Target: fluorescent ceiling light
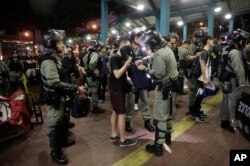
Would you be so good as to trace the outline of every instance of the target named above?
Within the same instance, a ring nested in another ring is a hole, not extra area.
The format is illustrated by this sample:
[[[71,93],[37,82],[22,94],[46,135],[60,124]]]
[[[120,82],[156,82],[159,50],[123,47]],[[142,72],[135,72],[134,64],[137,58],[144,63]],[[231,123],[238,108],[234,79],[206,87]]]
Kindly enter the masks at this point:
[[[217,7],[213,10],[216,12],[220,12],[221,11],[221,7]]]
[[[177,24],[179,26],[181,26],[185,23],[182,21],[178,21]]]
[[[143,10],[144,9],[144,5],[143,4],[139,4],[137,7],[138,10]]]
[[[91,40],[91,36],[87,36],[86,38],[87,40]]]
[[[231,19],[232,15],[229,13],[225,15],[225,19]]]
[[[125,24],[126,27],[130,27],[131,24],[128,22],[126,23]]]
[[[68,43],[72,43],[72,39],[68,39]]]

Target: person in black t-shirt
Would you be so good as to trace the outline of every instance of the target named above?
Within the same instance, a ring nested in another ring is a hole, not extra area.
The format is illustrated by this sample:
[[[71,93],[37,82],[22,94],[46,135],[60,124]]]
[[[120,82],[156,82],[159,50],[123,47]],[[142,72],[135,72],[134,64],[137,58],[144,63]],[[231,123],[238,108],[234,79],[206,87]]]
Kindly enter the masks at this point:
[[[126,61],[125,62],[123,61],[121,56],[120,49],[126,41],[122,41],[118,50],[117,54],[113,55],[110,60],[110,66],[111,70],[110,77],[110,82],[109,86],[110,92],[110,98],[113,109],[111,116],[111,136],[110,141],[114,142],[116,141],[120,141],[120,145],[121,147],[132,146],[138,143],[136,140],[126,139],[125,136],[125,121],[126,105],[125,107],[126,101],[126,90],[128,85],[127,76],[127,69],[130,65],[132,58],[133,57],[128,57]],[[116,132],[117,127],[118,127],[120,133],[119,137]]]
[[[214,44],[213,42],[213,38],[209,36],[206,36],[203,40],[204,49],[201,52],[200,58],[198,63],[200,63],[201,75],[196,81],[200,88],[202,89],[205,87],[203,86],[208,86],[211,82],[211,59],[209,51],[213,48]],[[196,96],[194,106],[194,108],[192,112],[192,117],[195,121],[200,122],[204,122],[206,117],[208,117],[201,111],[200,110],[202,101],[205,96],[197,94],[199,92],[197,89]]]

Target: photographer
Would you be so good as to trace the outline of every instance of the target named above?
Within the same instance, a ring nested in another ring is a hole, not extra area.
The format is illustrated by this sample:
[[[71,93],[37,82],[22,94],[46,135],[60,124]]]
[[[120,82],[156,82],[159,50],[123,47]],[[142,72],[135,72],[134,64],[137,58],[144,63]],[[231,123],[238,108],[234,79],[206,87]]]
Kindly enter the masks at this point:
[[[51,151],[50,154],[53,160],[60,164],[67,164],[69,159],[65,156],[62,151],[62,147],[73,145],[76,142],[73,140],[69,141],[68,136],[68,130],[67,121],[65,121],[65,110],[67,102],[66,95],[72,95],[78,93],[84,93],[85,91],[83,86],[78,87],[74,85],[63,82],[61,78],[62,78],[64,71],[63,71],[61,59],[64,53],[65,46],[62,41],[64,35],[64,31],[56,30],[51,29],[44,37],[44,46],[49,49],[51,49],[48,54],[44,58],[41,63],[40,71],[42,79],[43,87],[45,94],[46,101],[48,113],[47,114],[46,125],[49,131],[48,135],[50,144]]]

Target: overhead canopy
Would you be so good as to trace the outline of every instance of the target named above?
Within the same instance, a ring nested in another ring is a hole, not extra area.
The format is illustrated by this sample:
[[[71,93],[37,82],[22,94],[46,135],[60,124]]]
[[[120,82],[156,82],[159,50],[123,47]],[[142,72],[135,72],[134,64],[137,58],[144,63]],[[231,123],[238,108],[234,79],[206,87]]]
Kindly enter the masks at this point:
[[[182,21],[186,23],[207,19],[208,15],[209,8],[214,7],[212,8],[220,7],[222,11],[215,13],[215,17],[224,17],[225,13],[230,13],[233,15],[237,15],[250,13],[250,0],[170,0],[170,23],[177,23],[178,21]],[[130,7],[136,10],[131,10],[131,12],[123,16],[118,18],[113,22],[109,26],[109,35],[114,35],[114,31],[115,33],[120,35],[127,34],[133,29],[139,27],[144,27],[151,28],[156,26],[157,22],[157,17],[159,17],[160,9],[160,0],[112,0],[118,3]],[[138,4],[144,4],[144,10],[137,10]]]

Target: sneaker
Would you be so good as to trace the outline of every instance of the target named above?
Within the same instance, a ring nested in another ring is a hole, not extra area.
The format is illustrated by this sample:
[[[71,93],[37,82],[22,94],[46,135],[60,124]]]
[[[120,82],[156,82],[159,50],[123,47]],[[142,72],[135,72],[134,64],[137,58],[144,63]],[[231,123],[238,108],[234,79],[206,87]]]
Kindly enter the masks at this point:
[[[120,142],[120,147],[124,147],[133,146],[137,144],[137,141],[135,140],[127,139],[123,142]]]
[[[139,104],[135,104],[134,106],[134,110],[137,111],[139,110],[138,105]]]
[[[195,114],[191,113],[190,112],[191,119],[195,120],[197,116]]]
[[[119,141],[120,140],[120,136],[116,136],[114,137],[110,137],[110,141],[113,142]]]
[[[100,99],[102,100],[97,101],[100,103],[104,103],[104,100]]]
[[[194,120],[198,122],[205,122],[205,119],[200,116],[196,116]]]
[[[205,112],[201,111],[199,112],[199,116],[203,118],[207,118],[207,115],[203,113]]]

